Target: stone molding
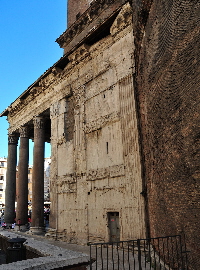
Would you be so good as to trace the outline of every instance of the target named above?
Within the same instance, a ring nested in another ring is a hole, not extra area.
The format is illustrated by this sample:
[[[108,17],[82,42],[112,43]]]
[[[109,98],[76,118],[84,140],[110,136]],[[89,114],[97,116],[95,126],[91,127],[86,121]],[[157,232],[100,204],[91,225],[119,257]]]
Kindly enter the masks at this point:
[[[54,67],[48,75],[44,77],[39,81],[39,85],[41,88],[43,90],[49,87],[56,79],[57,78],[61,76],[62,70],[60,68],[56,67]]]
[[[18,138],[17,134],[13,133],[9,133],[11,134],[8,134],[8,144],[10,144],[17,145],[18,143]]]
[[[101,12],[104,10],[108,9],[111,5],[116,4],[114,5],[118,4],[120,6],[119,7],[128,1],[122,0],[95,0],[89,8],[82,14],[78,20],[74,23],[58,38],[57,37],[56,41],[62,49],[63,48],[69,44],[73,38],[81,33],[85,28],[87,26],[92,23],[95,19],[97,19]],[[99,25],[102,23],[100,19],[99,21]]]
[[[107,124],[112,122],[112,123],[116,122],[120,120],[120,112],[113,112],[113,113],[103,116],[100,118],[88,123],[86,123],[85,128],[85,133],[87,133],[87,134],[92,132],[98,130],[107,125]]]
[[[85,180],[89,181],[93,181],[102,179],[107,178],[111,178],[123,176],[125,175],[125,166],[122,164],[118,165],[116,165],[105,168],[101,168],[94,170],[90,170],[88,171],[86,177],[88,178]]]
[[[120,32],[129,25],[133,24],[132,23],[132,9],[129,3],[126,3],[122,8],[122,9],[111,27],[110,31],[112,36],[118,34],[116,33]]]
[[[87,175],[83,173],[82,174],[78,173],[73,173],[71,174],[67,174],[63,176],[58,177],[56,183],[58,193],[75,193],[77,190],[77,182]]]
[[[84,44],[81,46],[71,54],[68,57],[68,58],[72,64],[72,65],[76,64],[88,56],[89,56],[89,46],[85,44]]]
[[[121,165],[114,165],[109,167],[96,169],[97,170],[89,170],[85,173],[74,173],[61,176],[57,178],[56,182],[54,182],[54,188],[56,184],[58,193],[75,193],[77,190],[77,184],[81,179],[86,178],[87,181],[92,181],[99,180],[107,178],[113,178],[123,176],[125,176],[125,168],[124,164],[119,164]]]

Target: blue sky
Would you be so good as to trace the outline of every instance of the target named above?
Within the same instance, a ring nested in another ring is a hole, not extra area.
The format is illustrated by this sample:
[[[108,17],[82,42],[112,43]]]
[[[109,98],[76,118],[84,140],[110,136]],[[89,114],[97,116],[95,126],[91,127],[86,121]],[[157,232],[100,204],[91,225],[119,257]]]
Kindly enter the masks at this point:
[[[0,34],[1,38],[0,49],[0,97],[0,113],[5,109],[42,74],[58,60],[63,55],[63,51],[55,41],[66,29],[67,23],[67,0],[44,0],[40,1],[36,0],[29,1],[25,0],[0,0],[0,8],[1,12],[0,19]],[[6,117],[0,117],[0,157],[7,157],[7,136],[8,122],[6,121]],[[46,147],[46,157],[50,156],[50,147]],[[30,165],[32,162],[32,150],[30,153]],[[30,151],[33,148],[31,144]]]

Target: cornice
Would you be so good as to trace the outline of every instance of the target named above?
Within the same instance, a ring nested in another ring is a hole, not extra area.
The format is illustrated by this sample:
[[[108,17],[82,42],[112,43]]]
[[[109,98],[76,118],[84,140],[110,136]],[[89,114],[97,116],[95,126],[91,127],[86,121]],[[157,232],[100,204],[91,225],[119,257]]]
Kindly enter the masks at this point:
[[[59,45],[61,48],[65,48],[75,37],[81,34],[87,27],[91,25],[91,28],[88,29],[88,33],[94,31],[97,27],[101,25],[106,18],[103,17],[98,20],[98,25],[93,26],[92,22],[93,22],[98,19],[98,18],[102,12],[106,10],[108,12],[107,17],[111,16],[111,15],[119,9],[124,3],[129,2],[126,0],[96,0],[94,1],[93,1],[91,6],[70,26],[60,37],[56,39],[56,41]]]

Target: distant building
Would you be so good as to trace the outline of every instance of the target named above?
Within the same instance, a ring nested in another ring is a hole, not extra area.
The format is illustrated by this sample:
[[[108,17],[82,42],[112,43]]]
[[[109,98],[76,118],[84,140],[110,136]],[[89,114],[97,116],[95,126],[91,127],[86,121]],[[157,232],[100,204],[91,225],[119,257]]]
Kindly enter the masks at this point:
[[[50,199],[50,169],[51,159],[49,158],[45,158],[44,163],[44,199],[45,201],[49,201]]]
[[[49,201],[50,197],[49,192],[50,192],[49,187],[50,167],[51,159],[49,158],[45,158],[44,161],[44,199],[45,201]],[[28,169],[28,203],[31,204],[32,202],[32,183],[33,167],[31,164]],[[18,168],[17,166],[16,173],[16,180],[18,184]],[[16,192],[16,194],[18,194],[18,186]]]
[[[28,202],[31,203],[32,199],[32,170],[33,170],[32,166],[29,166],[28,171]]]
[[[0,158],[0,207],[5,204],[5,193],[6,183],[6,179],[7,163],[7,159],[5,158]]]
[[[5,158],[0,158],[0,207],[5,204],[5,197],[6,181],[7,163],[7,159]],[[44,197],[45,201],[49,201],[49,183],[50,171],[50,167],[51,159],[49,158],[45,158],[44,161]],[[28,168],[28,203],[32,204],[32,181],[33,167],[31,164]],[[18,193],[18,185],[17,185],[19,180],[18,171],[18,165],[16,168],[16,196]]]

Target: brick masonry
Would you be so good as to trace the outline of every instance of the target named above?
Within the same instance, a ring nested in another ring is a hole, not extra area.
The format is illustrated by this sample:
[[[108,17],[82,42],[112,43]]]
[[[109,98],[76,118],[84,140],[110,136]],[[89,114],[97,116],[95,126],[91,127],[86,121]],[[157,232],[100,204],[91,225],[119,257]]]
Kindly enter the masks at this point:
[[[91,2],[88,0],[68,0],[68,26],[69,26],[74,22],[76,21],[77,17],[83,13],[89,6],[89,2]]]
[[[149,223],[149,230],[151,237],[178,234],[185,234],[190,262],[190,269],[200,269],[200,262],[199,258],[200,250],[199,246],[200,238],[199,224],[200,218],[200,182],[199,151],[200,133],[199,122],[200,118],[199,65],[199,43],[200,39],[199,26],[200,1],[155,1],[143,1],[147,5],[135,5],[138,9],[138,19],[135,30],[137,35],[136,46],[137,67],[136,72],[137,94],[141,127],[142,149],[144,160],[144,186],[147,190],[147,196]]]

